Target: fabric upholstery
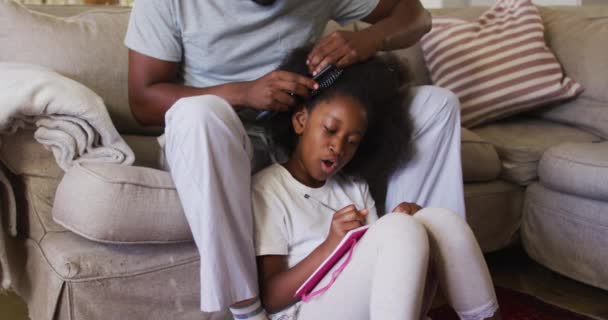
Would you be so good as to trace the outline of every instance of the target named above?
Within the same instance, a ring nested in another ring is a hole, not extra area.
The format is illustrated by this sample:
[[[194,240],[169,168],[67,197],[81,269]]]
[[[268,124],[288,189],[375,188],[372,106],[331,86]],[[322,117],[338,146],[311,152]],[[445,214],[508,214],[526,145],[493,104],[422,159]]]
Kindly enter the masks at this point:
[[[470,130],[463,128],[461,132],[461,153],[463,172],[463,178],[464,182],[472,182],[491,181],[499,177],[501,168],[501,164],[497,153],[493,145],[482,138]]]
[[[57,223],[86,238],[100,242],[120,244],[125,243],[164,243],[192,241],[192,236],[173,182],[168,172],[142,167],[126,167],[118,165],[89,163],[75,166],[66,173],[57,189],[53,211],[53,218]]]
[[[545,186],[553,190],[568,194],[575,195],[585,198],[608,202],[608,142],[605,141],[600,143],[566,143],[551,148],[544,153],[539,165],[539,175],[541,183]]]
[[[3,137],[0,147],[0,159],[5,166],[15,175],[26,175],[53,178],[58,179],[63,176],[63,170],[58,166],[52,153],[34,139],[34,130],[20,130],[9,136]]]
[[[154,320],[179,319],[227,320],[231,318],[227,311],[210,314],[200,313],[198,301],[198,280],[199,262],[198,253],[193,243],[166,245],[141,245],[123,246],[103,245],[89,241],[69,232],[50,233],[41,243],[30,240],[20,247],[19,255],[13,255],[14,262],[21,272],[27,273],[27,277],[20,277],[13,288],[27,303],[30,318],[40,320],[103,319],[148,319]]]
[[[502,162],[501,178],[525,186],[537,178],[537,165],[542,155],[548,148],[564,142],[585,142],[600,141],[600,138],[576,128],[556,123],[528,117],[515,117],[477,128],[472,131],[494,145]]]
[[[0,48],[0,61],[36,64],[48,67],[67,77],[77,81],[91,89],[103,98],[112,119],[118,130],[123,133],[161,132],[157,129],[148,129],[141,126],[134,120],[128,104],[127,87],[127,50],[122,43],[127,26],[130,9],[100,9],[87,12],[74,17],[60,18],[31,11],[12,0],[0,0],[0,7]]]
[[[557,272],[593,286],[608,290],[608,236],[608,202],[591,200],[562,193],[543,187],[540,183],[535,183],[529,187],[526,193],[521,233],[524,247],[529,256],[538,262]]]
[[[460,98],[463,127],[470,127],[542,106],[552,102],[573,98],[584,90],[579,84],[563,74],[559,63],[545,42],[543,23],[537,8],[528,0],[499,0],[495,5],[473,22],[452,18],[433,18],[433,28],[421,41],[424,55],[433,83],[451,90]]]
[[[474,183],[468,183],[464,185],[466,209],[467,211],[467,221],[472,229],[483,252],[489,252],[498,250],[504,248],[517,242],[518,238],[524,194],[524,189],[516,185],[499,180],[490,182]]]
[[[608,50],[608,10],[599,8],[592,12],[593,7],[586,11],[576,12],[548,9],[543,10],[543,18],[547,27],[547,39],[567,74],[575,79],[585,87],[585,92],[573,102],[556,106],[540,113],[541,117],[585,128],[608,140],[608,86],[608,81],[606,77],[608,73],[608,60],[605,55]]]

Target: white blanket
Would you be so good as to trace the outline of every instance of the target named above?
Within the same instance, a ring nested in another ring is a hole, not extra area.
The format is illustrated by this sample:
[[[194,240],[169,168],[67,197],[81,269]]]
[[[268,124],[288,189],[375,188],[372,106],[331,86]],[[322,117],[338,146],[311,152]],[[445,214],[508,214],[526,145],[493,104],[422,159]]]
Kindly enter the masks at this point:
[[[90,161],[116,163],[130,165],[134,160],[133,152],[120,136],[113,124],[102,99],[92,91],[83,85],[59,74],[50,69],[33,65],[0,62],[0,135],[12,134],[20,128],[29,127],[36,127],[34,138],[52,152],[58,164],[63,170],[67,170],[76,162]],[[0,186],[4,187],[4,198],[10,203],[0,206],[11,212],[0,212],[0,216],[8,214],[9,228],[10,235],[16,235],[16,213],[12,189],[4,174],[0,170]],[[2,287],[8,288],[11,281],[7,263],[4,228],[0,224],[0,274]]]

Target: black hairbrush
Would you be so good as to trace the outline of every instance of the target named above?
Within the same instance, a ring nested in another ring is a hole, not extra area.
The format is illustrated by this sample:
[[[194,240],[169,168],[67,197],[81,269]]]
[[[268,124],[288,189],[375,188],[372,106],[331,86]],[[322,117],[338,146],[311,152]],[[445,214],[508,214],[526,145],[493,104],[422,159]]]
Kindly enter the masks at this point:
[[[313,77],[313,80],[318,83],[319,87],[311,92],[310,96],[312,97],[317,95],[323,90],[331,86],[339,77],[342,73],[343,69],[334,67],[336,66],[330,64],[323,69]],[[266,110],[257,115],[256,121],[264,120],[270,117],[276,113],[275,111]],[[290,94],[293,95],[293,93]]]
[[[312,78],[319,84],[319,88],[311,92],[311,96],[314,96],[318,94],[323,90],[331,86],[339,77],[343,73],[343,69],[335,67],[336,66],[330,64],[330,65],[326,66],[323,70],[318,73]]]

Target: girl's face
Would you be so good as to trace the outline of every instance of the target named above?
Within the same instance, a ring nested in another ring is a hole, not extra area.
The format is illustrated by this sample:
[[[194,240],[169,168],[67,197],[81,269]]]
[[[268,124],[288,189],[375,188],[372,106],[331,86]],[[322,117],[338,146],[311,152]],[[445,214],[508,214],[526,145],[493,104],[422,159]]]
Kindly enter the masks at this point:
[[[338,95],[328,100],[318,102],[311,112],[304,108],[294,114],[292,121],[295,131],[299,138],[295,151],[286,166],[295,178],[304,184],[313,187],[318,187],[323,185],[326,179],[341,169],[352,159],[367,128],[367,115],[363,106],[356,100],[351,97]]]

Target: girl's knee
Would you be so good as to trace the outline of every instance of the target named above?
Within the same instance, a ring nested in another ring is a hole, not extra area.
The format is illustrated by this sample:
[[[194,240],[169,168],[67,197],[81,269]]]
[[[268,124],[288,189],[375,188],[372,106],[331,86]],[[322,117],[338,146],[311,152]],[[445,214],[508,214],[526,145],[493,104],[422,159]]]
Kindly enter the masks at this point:
[[[427,242],[427,236],[425,228],[411,216],[401,213],[391,213],[385,215],[376,222],[372,228],[375,229],[375,233],[386,239],[413,242]]]
[[[430,233],[435,237],[450,238],[450,242],[454,243],[462,241],[467,243],[471,241],[476,241],[473,233],[465,219],[456,213],[447,209],[437,208],[424,208],[415,214],[414,218],[422,224],[426,229]]]

